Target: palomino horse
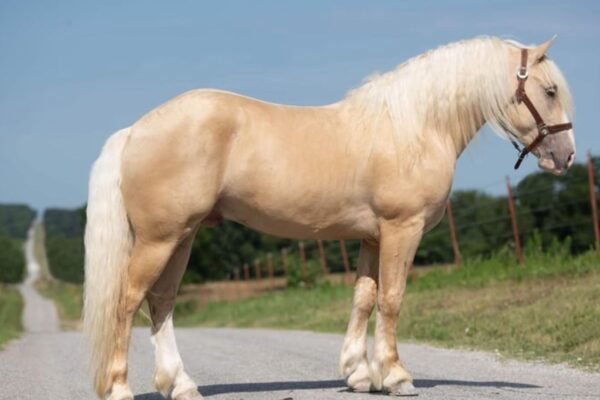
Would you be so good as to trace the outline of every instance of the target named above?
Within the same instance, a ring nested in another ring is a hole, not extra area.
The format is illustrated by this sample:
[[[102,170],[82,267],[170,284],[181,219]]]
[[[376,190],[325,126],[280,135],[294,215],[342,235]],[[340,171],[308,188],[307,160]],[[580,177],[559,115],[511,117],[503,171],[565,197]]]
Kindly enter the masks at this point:
[[[156,353],[155,385],[162,394],[177,400],[202,398],[195,383],[185,371],[175,340],[172,313],[177,290],[188,260],[192,240],[200,225],[214,226],[223,217],[269,234],[300,239],[361,239],[352,311],[340,358],[341,372],[352,390],[407,394],[414,390],[411,377],[400,361],[396,346],[396,324],[406,278],[421,237],[441,220],[451,187],[456,160],[483,124],[488,123],[500,134],[522,144],[539,158],[540,168],[561,174],[574,162],[574,138],[568,118],[571,103],[568,87],[558,68],[545,55],[551,41],[532,47],[496,38],[478,38],[445,46],[414,58],[390,72],[376,76],[335,104],[318,107],[294,107],[269,103],[217,90],[190,90],[147,114],[132,126],[117,132],[108,140],[92,170],[87,212],[84,329],[90,340],[96,392],[113,400],[133,399],[127,381],[127,358],[132,319],[144,299],[148,300],[152,322],[152,339]],[[376,303],[377,317],[372,358],[367,357],[367,321]]]

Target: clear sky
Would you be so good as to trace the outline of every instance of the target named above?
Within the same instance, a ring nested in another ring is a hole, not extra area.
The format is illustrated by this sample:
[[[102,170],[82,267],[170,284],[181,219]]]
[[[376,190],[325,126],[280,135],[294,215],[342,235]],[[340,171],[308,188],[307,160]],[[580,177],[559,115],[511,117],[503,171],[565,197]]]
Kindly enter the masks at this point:
[[[86,201],[88,171],[106,138],[115,130],[129,125],[150,109],[183,91],[200,87],[220,88],[275,102],[303,105],[325,104],[337,100],[372,72],[388,70],[410,57],[443,44],[480,35],[495,35],[532,43],[542,42],[556,33],[559,37],[550,52],[570,82],[576,104],[575,129],[579,162],[583,160],[588,149],[600,155],[598,124],[600,113],[600,1],[473,1],[220,1],[216,2],[186,1],[49,1],[1,0],[0,5],[0,202],[25,202],[37,208],[79,206]],[[517,173],[511,169],[517,155],[511,146],[485,129],[459,161],[454,189],[476,188],[496,193],[503,192],[503,178],[508,175],[514,183],[537,167],[534,159],[528,159]]]

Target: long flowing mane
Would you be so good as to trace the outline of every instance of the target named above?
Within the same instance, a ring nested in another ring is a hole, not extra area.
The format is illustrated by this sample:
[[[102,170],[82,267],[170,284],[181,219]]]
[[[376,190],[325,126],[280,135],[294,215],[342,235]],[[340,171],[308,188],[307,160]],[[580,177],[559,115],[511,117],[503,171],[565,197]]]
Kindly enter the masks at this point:
[[[515,72],[517,66],[511,68],[509,63],[510,47],[526,47],[519,43],[492,37],[482,37],[470,40],[451,43],[413,58],[386,73],[369,77],[363,85],[349,92],[345,101],[352,105],[357,118],[375,121],[390,120],[396,131],[395,140],[398,145],[409,146],[420,142],[426,132],[433,132],[451,135],[456,145],[463,147],[486,121],[499,136],[506,137],[505,128],[513,129],[506,114],[508,105],[516,88]],[[541,64],[545,78],[557,85],[565,109],[570,109],[571,101],[567,84],[559,70],[551,60],[545,59]]]

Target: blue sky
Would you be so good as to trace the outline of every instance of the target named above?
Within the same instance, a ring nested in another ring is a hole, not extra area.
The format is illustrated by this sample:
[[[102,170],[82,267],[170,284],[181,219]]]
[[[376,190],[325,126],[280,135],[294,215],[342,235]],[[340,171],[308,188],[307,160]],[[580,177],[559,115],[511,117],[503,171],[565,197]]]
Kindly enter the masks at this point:
[[[596,121],[600,113],[600,2],[596,1],[306,1],[222,1],[209,3],[197,1],[4,1],[0,2],[0,202],[24,202],[36,207],[74,207],[85,203],[89,169],[105,139],[115,130],[129,125],[147,111],[183,91],[199,87],[221,88],[275,102],[303,105],[325,104],[339,99],[371,73],[390,69],[408,58],[445,43],[481,35],[495,35],[532,43],[542,42],[556,33],[559,37],[550,52],[570,82],[576,104],[575,129],[579,162],[588,150],[600,155],[600,138]],[[496,193],[502,192],[505,175],[515,182],[537,167],[530,158],[517,173],[511,169],[516,157],[513,147],[484,129],[460,160],[454,182],[454,189],[476,188]]]

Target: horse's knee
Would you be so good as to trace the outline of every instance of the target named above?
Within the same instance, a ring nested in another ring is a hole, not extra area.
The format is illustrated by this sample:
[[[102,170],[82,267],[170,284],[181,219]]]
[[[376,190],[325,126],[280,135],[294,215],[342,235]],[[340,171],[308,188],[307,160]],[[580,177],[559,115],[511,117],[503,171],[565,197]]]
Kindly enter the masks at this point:
[[[371,278],[366,276],[362,276],[357,279],[355,286],[354,293],[353,308],[357,311],[364,313],[370,314],[372,311],[377,298],[377,285],[375,281]]]

